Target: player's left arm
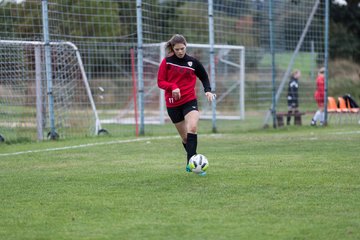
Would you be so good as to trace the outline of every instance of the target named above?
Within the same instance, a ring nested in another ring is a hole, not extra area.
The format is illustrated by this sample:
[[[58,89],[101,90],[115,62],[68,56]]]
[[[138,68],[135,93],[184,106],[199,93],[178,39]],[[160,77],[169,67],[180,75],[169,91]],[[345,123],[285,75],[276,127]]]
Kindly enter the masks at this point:
[[[216,98],[216,94],[211,92],[211,88],[209,78],[207,73],[205,69],[201,63],[197,61],[196,64],[195,73],[196,75],[200,80],[201,81],[204,88],[205,95],[208,101],[211,102],[215,100]]]

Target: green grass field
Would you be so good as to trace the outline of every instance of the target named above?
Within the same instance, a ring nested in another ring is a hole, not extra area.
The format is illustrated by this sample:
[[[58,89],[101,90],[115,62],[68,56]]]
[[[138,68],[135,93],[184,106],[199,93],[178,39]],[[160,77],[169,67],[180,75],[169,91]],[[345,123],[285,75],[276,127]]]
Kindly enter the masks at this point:
[[[185,154],[178,136],[154,136],[135,138],[131,137],[117,138],[108,136],[52,142],[0,145],[0,227],[0,239],[205,239],[360,239],[360,146],[360,132],[359,125],[345,126],[331,126],[324,128],[312,128],[308,126],[249,131],[235,130],[231,133],[208,134],[200,132],[198,150],[209,158],[210,165],[207,176],[201,177],[185,171]]]
[[[297,69],[301,70],[303,76],[309,76],[311,75],[311,71],[314,71],[314,67],[316,67],[315,60],[317,57],[316,53],[313,56],[311,52],[299,52],[295,59],[293,67],[293,69]],[[276,56],[276,66],[285,71],[287,68],[292,57],[293,53],[294,52],[286,52],[282,53],[277,53]],[[265,54],[263,58],[260,62],[260,66],[264,67],[268,67],[271,66],[271,55],[269,54]],[[316,68],[315,71],[315,75],[317,71],[317,69]]]

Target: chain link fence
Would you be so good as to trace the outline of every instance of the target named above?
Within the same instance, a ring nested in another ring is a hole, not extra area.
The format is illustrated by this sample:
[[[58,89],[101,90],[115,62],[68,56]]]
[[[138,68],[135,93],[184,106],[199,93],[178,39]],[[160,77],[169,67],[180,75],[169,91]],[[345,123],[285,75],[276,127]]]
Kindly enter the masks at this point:
[[[230,48],[216,49],[214,53],[216,93],[221,97],[217,105],[217,117],[236,116],[230,120],[217,121],[219,130],[231,121],[240,124],[250,119],[254,124],[248,127],[260,127],[273,121],[267,115],[273,103],[274,89],[277,93],[276,112],[287,111],[287,85],[292,71],[298,68],[301,72],[299,83],[299,103],[301,112],[311,113],[317,108],[313,97],[317,69],[324,65],[324,37],[325,5],[317,0],[275,0],[271,1],[261,0],[212,0],[213,15],[209,16],[209,1],[199,0],[145,0],[141,1],[127,0],[118,1],[112,0],[50,0],[46,1],[32,0],[2,0],[0,6],[0,98],[0,134],[7,139],[45,139],[51,131],[51,118],[49,110],[54,107],[54,128],[61,137],[91,136],[104,129],[114,136],[131,136],[136,134],[141,117],[138,94],[139,79],[143,84],[142,94],[145,134],[163,134],[174,133],[172,128],[161,127],[170,123],[161,106],[161,93],[157,86],[157,69],[163,55],[160,45],[176,33],[183,34],[190,44],[203,44],[209,48],[189,48],[189,54],[196,56],[203,62],[210,74],[209,31],[213,31],[214,44],[244,49],[244,62],[240,60],[241,52]],[[64,57],[57,44],[49,47],[51,73],[46,66],[45,25],[49,42],[54,43],[69,42],[75,46],[75,53],[65,54],[75,58]],[[39,61],[39,70],[36,72],[35,50],[28,44],[35,41],[42,42]],[[41,96],[42,110],[37,109],[39,98],[36,88],[36,73],[43,88]],[[143,75],[138,75],[139,40],[139,29],[141,34],[142,65]],[[74,90],[72,91],[53,91],[49,86],[49,78],[58,89]],[[200,109],[206,118],[209,106],[202,102]],[[243,71],[243,93],[241,89],[240,71]],[[17,49],[10,42],[22,41]],[[213,29],[209,29],[209,18],[213,19]],[[205,99],[198,90],[200,102]],[[76,52],[81,56],[81,60],[76,59]],[[60,92],[69,96],[56,96]],[[86,76],[81,73],[82,66]],[[270,48],[272,39],[273,53]],[[44,13],[44,4],[48,9]],[[164,121],[160,121],[163,113]]]

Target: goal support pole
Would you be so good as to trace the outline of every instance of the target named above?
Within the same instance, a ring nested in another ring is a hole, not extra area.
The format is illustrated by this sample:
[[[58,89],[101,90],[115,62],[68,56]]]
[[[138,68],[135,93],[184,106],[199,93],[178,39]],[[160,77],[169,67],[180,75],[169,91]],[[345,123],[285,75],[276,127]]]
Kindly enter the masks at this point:
[[[47,87],[48,102],[49,108],[50,131],[49,135],[50,139],[54,139],[53,140],[58,138],[55,128],[54,104],[52,80],[51,57],[51,49],[49,36],[48,15],[48,1],[46,0],[42,0],[42,14],[43,28],[43,32],[45,52],[45,67],[46,71]]]

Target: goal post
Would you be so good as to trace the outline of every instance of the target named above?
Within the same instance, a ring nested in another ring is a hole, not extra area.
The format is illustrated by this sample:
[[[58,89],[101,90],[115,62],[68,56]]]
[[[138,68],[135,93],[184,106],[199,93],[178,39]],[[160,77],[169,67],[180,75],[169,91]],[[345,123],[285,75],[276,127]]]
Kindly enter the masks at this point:
[[[0,68],[0,134],[3,138],[11,140],[20,139],[42,140],[49,136],[49,119],[53,117],[55,120],[55,128],[59,137],[77,136],[84,135],[95,135],[105,130],[101,129],[101,125],[88,81],[83,64],[80,53],[76,45],[70,42],[51,42],[52,88],[52,93],[54,100],[54,104],[49,106],[47,104],[47,85],[45,69],[44,42],[36,41],[28,41],[0,40],[0,55],[1,53]],[[50,106],[54,107],[50,112]],[[55,116],[49,116],[52,112]]]
[[[245,119],[245,46],[223,45],[214,44],[215,58],[215,80],[217,99],[216,110],[216,119]],[[143,44],[143,48],[144,76],[156,76],[156,72],[151,73],[149,69],[155,69],[148,66],[156,66],[158,67],[162,59],[166,57],[165,46],[165,42],[160,43]],[[195,57],[200,60],[208,72],[210,72],[210,59],[209,54],[210,48],[210,44],[201,44],[187,43],[187,53]],[[199,97],[198,99],[200,108],[202,113],[200,118],[207,119],[211,119],[213,110],[211,104],[207,103],[205,97]],[[159,90],[159,122],[164,124],[166,116],[165,111],[166,111],[163,90]],[[198,80],[197,85],[197,95],[199,96],[204,93],[201,84]],[[145,79],[145,82],[150,80]]]

